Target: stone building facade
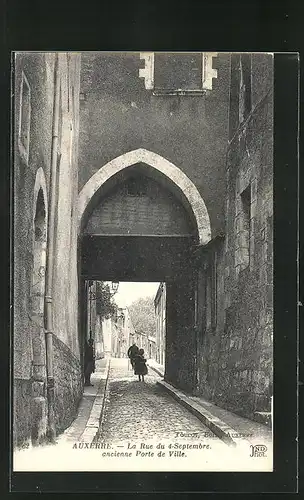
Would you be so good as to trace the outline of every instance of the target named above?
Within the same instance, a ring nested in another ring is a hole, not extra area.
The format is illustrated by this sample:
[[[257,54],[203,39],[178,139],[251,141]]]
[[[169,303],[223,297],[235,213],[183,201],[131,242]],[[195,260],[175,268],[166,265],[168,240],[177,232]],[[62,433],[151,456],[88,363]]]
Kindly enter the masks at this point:
[[[78,302],[77,281],[77,236],[73,213],[78,181],[77,157],[80,60],[78,54],[56,53],[16,53],[14,63],[14,118],[14,204],[13,221],[14,243],[14,310],[13,341],[14,363],[13,369],[14,387],[14,443],[18,445],[31,438],[35,444],[46,436],[49,409],[48,392],[52,385],[55,394],[54,419],[57,432],[65,428],[72,421],[82,390],[82,386],[77,333],[77,317],[75,311]],[[55,375],[48,378],[47,365],[51,358],[46,350],[46,317],[44,303],[46,280],[50,275],[50,265],[52,282],[50,302],[52,301],[53,341],[52,367]],[[55,198],[55,210],[51,212],[56,222],[56,229],[52,238],[53,252],[50,260],[50,236],[49,232],[51,197]],[[56,176],[52,187],[51,183],[52,158],[56,166]],[[54,105],[56,93],[57,123],[54,128]]]

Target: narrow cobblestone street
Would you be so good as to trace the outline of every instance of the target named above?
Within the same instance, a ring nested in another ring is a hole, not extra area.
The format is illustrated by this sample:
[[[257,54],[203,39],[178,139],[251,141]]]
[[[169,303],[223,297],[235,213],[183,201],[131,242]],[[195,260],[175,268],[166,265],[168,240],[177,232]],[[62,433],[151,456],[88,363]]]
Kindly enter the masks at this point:
[[[77,417],[71,426],[58,438],[56,446],[51,445],[21,450],[14,454],[14,466],[16,470],[67,471],[219,471],[224,467],[226,471],[247,470],[265,470],[269,465],[267,457],[253,461],[250,457],[250,443],[242,439],[236,448],[229,446],[218,437],[194,415],[176,400],[157,383],[163,378],[150,368],[144,382],[139,382],[133,372],[127,359],[113,358],[107,361],[98,359],[96,372],[92,378],[93,386],[86,389]],[[95,436],[100,418],[100,428]],[[95,402],[90,400],[93,395]]]
[[[177,433],[189,439],[198,437],[205,433],[211,434],[210,430],[200,422],[197,418],[184,408],[160,387],[156,383],[160,378],[151,368],[143,383],[138,381],[126,359],[112,359],[110,369],[102,427],[99,440],[111,443],[128,440],[144,442],[152,437],[156,440],[171,440],[177,437]],[[212,440],[221,441],[212,434]]]

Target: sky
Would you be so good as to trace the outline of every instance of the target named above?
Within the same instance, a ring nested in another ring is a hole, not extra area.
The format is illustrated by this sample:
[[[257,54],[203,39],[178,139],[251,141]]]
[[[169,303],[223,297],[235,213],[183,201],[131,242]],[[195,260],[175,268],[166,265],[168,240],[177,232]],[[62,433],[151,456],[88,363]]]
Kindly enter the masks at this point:
[[[127,307],[136,300],[140,298],[150,296],[155,297],[159,284],[159,282],[119,282],[119,286],[118,291],[115,295],[115,301],[119,307]]]

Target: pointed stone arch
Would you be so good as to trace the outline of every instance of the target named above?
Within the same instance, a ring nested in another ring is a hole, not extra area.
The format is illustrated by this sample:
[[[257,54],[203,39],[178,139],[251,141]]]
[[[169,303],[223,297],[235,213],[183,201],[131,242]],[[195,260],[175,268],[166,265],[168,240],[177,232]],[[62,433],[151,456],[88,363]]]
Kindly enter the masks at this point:
[[[33,443],[37,443],[42,439],[46,432],[47,413],[46,396],[46,352],[44,332],[44,308],[45,278],[47,239],[48,209],[47,189],[45,175],[41,167],[37,170],[33,194],[32,223],[32,251],[33,261],[31,283],[31,305],[30,309],[31,327],[32,355],[32,402],[31,406],[32,422],[31,436]]]
[[[187,176],[182,170],[172,163],[156,153],[147,150],[143,148],[140,148],[121,155],[112,160],[99,169],[86,183],[78,195],[77,205],[78,233],[80,230],[83,216],[90,201],[97,191],[111,178],[119,172],[126,168],[138,163],[144,163],[153,168],[165,176],[178,188],[189,204],[193,213],[196,222],[199,242],[201,244],[206,244],[211,238],[211,232],[209,215],[205,203],[193,182]]]

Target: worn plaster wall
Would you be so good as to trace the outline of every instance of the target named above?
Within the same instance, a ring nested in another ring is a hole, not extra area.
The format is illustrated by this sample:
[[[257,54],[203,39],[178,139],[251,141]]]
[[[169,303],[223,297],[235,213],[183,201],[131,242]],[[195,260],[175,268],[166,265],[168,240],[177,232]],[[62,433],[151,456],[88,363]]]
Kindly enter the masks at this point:
[[[104,357],[104,351],[103,330],[103,325],[101,317],[98,315],[96,316],[95,329],[95,333],[94,331],[95,337],[95,359],[100,359]]]

